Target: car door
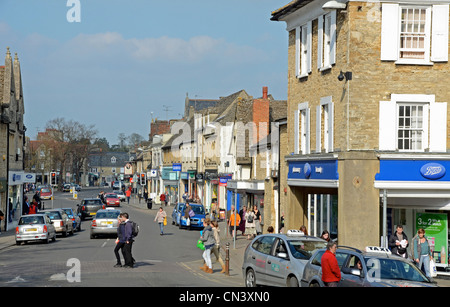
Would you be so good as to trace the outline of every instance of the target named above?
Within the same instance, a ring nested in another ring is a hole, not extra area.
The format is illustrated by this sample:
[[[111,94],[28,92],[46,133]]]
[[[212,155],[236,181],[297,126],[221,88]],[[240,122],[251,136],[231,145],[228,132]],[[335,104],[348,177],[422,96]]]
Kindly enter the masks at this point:
[[[266,274],[266,278],[270,285],[282,286],[286,286],[287,268],[290,264],[289,254],[287,250],[287,246],[285,241],[281,238],[277,238],[274,243],[271,252],[267,257]],[[281,257],[285,255],[287,257]]]
[[[56,237],[56,231],[52,221],[51,220],[47,215],[44,216],[47,227],[48,234],[50,238]]]
[[[349,255],[348,260],[344,264],[341,269],[341,280],[338,286],[345,287],[360,287],[364,285],[364,276],[365,274],[363,268],[363,259],[357,255]]]
[[[249,250],[248,261],[255,272],[255,276],[257,284],[268,284],[266,273],[267,259],[272,250],[276,237],[272,236],[262,236],[254,242]]]

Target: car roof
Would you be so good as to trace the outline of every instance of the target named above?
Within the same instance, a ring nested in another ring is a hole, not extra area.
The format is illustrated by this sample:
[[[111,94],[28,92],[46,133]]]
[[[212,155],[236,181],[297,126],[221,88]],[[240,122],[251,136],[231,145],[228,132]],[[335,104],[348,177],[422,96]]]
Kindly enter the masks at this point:
[[[25,217],[34,216],[46,216],[46,214],[44,213],[38,213],[36,214],[29,214],[21,216],[21,218]]]
[[[285,234],[264,234],[256,237],[257,238],[263,236],[273,236],[278,238],[282,238],[288,241],[299,240],[299,239],[303,240],[314,241],[322,242],[326,242],[326,241],[320,238],[312,236],[305,235],[299,236],[292,236]]]

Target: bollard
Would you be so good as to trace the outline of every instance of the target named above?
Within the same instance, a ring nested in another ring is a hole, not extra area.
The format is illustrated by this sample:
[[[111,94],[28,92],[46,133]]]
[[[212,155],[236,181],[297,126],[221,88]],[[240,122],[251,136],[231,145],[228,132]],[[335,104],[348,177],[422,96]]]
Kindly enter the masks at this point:
[[[230,258],[229,255],[230,257],[229,250],[230,244],[228,241],[226,244],[226,259],[225,264],[226,268],[225,271],[225,275],[229,276],[229,262]]]

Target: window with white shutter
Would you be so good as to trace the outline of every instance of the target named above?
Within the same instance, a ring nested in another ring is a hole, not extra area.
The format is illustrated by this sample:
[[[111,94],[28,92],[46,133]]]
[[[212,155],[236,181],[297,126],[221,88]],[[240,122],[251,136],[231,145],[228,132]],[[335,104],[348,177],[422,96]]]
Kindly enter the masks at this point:
[[[306,24],[296,28],[296,74],[297,78],[302,78],[307,76],[311,71],[311,56],[312,34],[312,22],[310,21],[306,23]]]
[[[307,102],[298,104],[298,109],[295,115],[295,154],[310,154],[310,110]]]
[[[406,64],[431,65],[435,62],[444,62],[448,61],[448,40],[449,18],[449,5],[407,5],[392,3],[382,3],[382,10],[381,54],[381,61],[395,61],[396,64]]]
[[[318,17],[318,54],[317,52],[318,68],[319,70],[323,70],[330,69],[335,62],[336,56],[336,11],[334,10],[327,14]]]

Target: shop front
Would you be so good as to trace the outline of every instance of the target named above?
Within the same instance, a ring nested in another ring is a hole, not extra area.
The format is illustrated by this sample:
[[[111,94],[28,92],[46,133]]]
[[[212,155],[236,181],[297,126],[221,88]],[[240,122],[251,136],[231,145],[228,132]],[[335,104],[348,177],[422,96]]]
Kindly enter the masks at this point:
[[[411,246],[413,238],[419,229],[423,228],[431,246],[432,254],[438,268],[438,274],[444,274],[444,270],[449,270],[448,251],[448,216],[450,212],[450,157],[443,155],[384,155],[380,156],[380,171],[375,177],[374,185],[380,192],[380,201],[382,208],[382,242],[386,242],[391,234],[395,231],[397,225],[402,225]]]
[[[23,207],[24,196],[23,191],[24,175],[24,171],[9,171],[8,176],[8,196],[7,213],[5,217],[7,224],[7,230],[14,229],[17,225],[19,220],[23,213]]]
[[[173,204],[178,202],[179,196],[180,170],[179,172],[177,168],[169,167],[164,167],[162,171],[162,175],[161,176],[163,180],[164,193],[169,196],[168,200],[169,204],[173,205]]]
[[[292,207],[288,208],[289,212],[280,212],[284,216],[289,218],[287,227],[299,229],[302,226],[306,226],[309,235],[320,237],[323,231],[328,231],[333,239],[337,238],[338,208],[338,189],[339,185],[338,166],[338,159],[332,159],[326,160],[292,159],[288,159],[289,170],[287,182],[291,192]]]

